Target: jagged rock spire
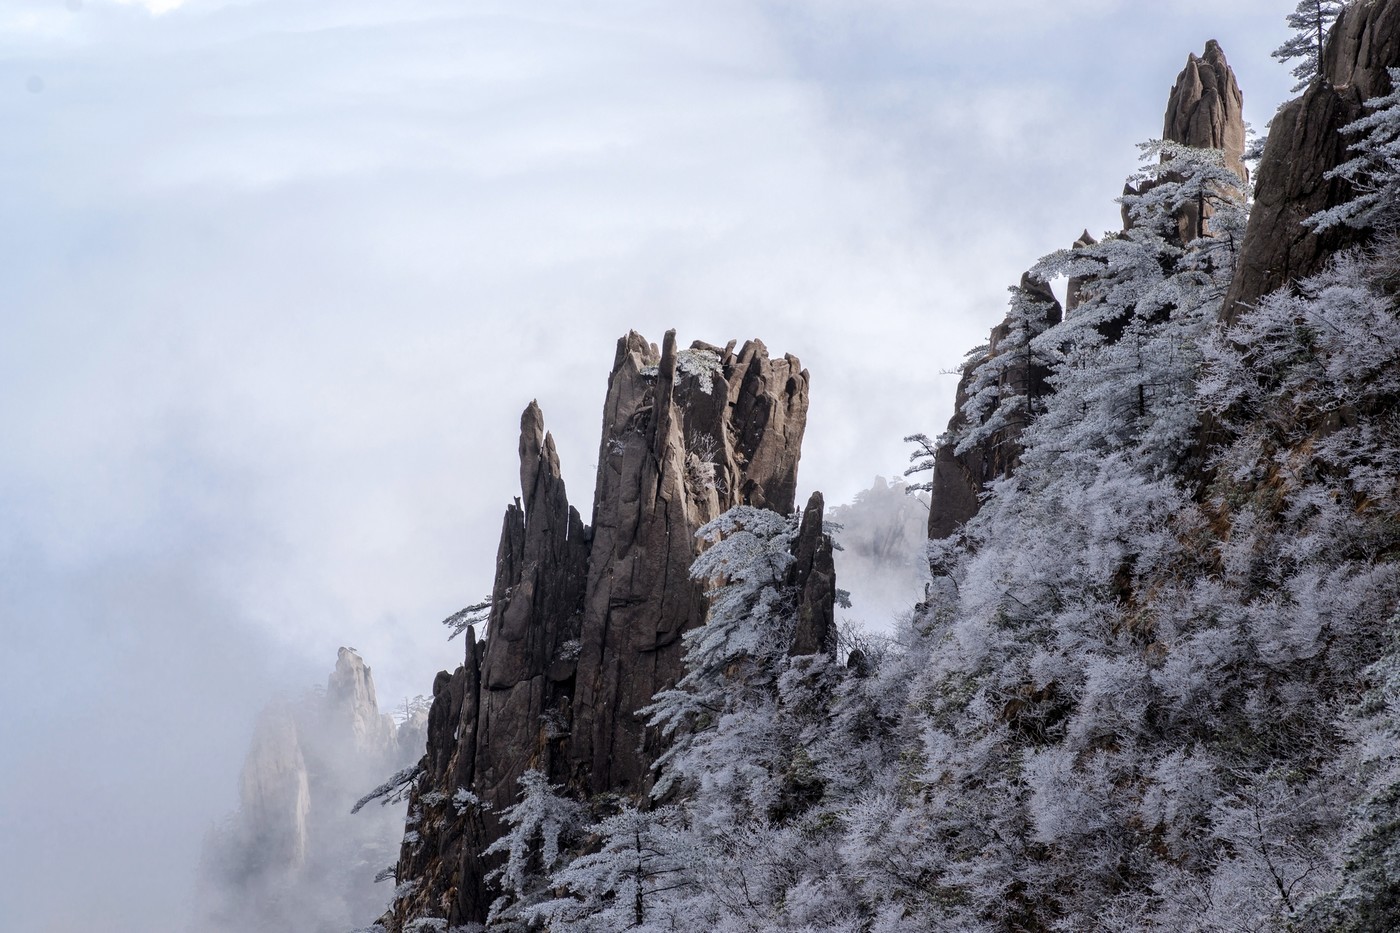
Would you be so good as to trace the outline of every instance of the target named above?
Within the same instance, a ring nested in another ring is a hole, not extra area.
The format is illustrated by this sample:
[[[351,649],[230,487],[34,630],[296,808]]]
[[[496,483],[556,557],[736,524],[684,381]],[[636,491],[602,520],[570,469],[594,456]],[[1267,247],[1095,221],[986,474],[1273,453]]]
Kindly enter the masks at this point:
[[[1164,118],[1162,139],[1195,148],[1223,150],[1226,166],[1238,176],[1243,184],[1248,183],[1248,170],[1243,161],[1246,133],[1242,110],[1243,98],[1234,74],[1218,42],[1208,40],[1203,55],[1189,54],[1186,65],[1178,76],[1170,92]],[[1206,221],[1211,213],[1208,204],[1186,206],[1178,217],[1179,239],[1184,243],[1207,233]],[[1153,187],[1150,183],[1140,188],[1125,184],[1124,195],[1141,194]],[[1121,210],[1124,230],[1132,229],[1133,222],[1126,205]]]
[[[670,330],[659,349],[634,332],[620,339],[607,388],[591,528],[568,503],[555,444],[534,401],[523,412],[519,439],[521,496],[504,515],[487,637],[480,643],[469,629],[465,662],[455,673],[437,675],[422,777],[411,802],[421,813],[414,840],[403,846],[396,878],[416,885],[381,921],[395,932],[412,918],[441,917],[453,925],[482,921],[494,895],[484,881],[490,866],[480,853],[503,832],[500,812],[516,801],[519,776],[534,768],[581,798],[603,793],[645,794],[661,741],[636,714],[661,689],[675,684],[682,672],[682,634],[705,620],[704,594],[688,572],[700,546],[694,532],[738,503],[791,512],[808,402],[808,374],[795,356],[772,358],[760,340],[722,348],[698,341],[681,350]],[[807,506],[798,556],[801,624],[794,652],[833,650],[831,541],[822,533],[820,496]],[[489,807],[456,807],[450,800],[463,787]]]
[[[1243,162],[1246,133],[1243,117],[1243,98],[1234,74],[1218,42],[1214,39],[1207,41],[1203,55],[1190,54],[1170,93],[1164,119],[1163,138],[1197,148],[1223,149],[1227,165],[1245,182],[1249,176]]]
[[[789,581],[798,594],[797,603],[798,617],[789,654],[794,657],[823,654],[834,658],[836,651],[836,626],[834,616],[836,582],[832,539],[823,530],[825,503],[821,492],[813,492],[804,510],[794,546],[794,562],[789,573]]]
[[[593,558],[590,565],[570,755],[579,771],[573,780],[594,790],[642,790],[658,742],[630,712],[649,703],[654,692],[679,678],[681,667],[680,635],[704,619],[700,588],[687,577],[698,547],[694,535],[698,528],[736,504],[751,504],[784,513],[792,511],[800,446],[808,405],[808,374],[793,355],[772,359],[761,341],[749,341],[737,352],[698,342],[680,351],[670,330],[659,352],[634,332],[620,340],[607,396],[595,499]]]

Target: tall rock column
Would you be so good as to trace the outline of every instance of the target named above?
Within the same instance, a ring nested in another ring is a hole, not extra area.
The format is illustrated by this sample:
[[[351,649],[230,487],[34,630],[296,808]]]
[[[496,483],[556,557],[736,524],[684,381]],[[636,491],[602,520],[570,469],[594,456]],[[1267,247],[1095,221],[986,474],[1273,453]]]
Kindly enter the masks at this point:
[[[533,401],[522,414],[519,446],[522,499],[507,509],[499,550],[487,640],[483,657],[472,788],[483,799],[507,805],[515,799],[518,778],[531,767],[553,774],[553,741],[564,727],[574,686],[576,651],[568,648],[579,636],[589,550],[588,537],[578,512],[568,502],[553,437],[545,432],[542,412]]]
[[[808,405],[808,375],[794,356],[771,359],[761,341],[750,341],[737,353],[700,343],[678,352],[673,331],[667,333],[660,352],[633,332],[619,342],[605,407],[593,521],[594,539],[582,631],[574,726],[570,754],[575,766],[574,783],[590,792],[645,790],[659,742],[634,712],[681,676],[681,634],[704,620],[701,588],[689,578],[689,566],[698,552],[696,530],[734,505],[747,503],[785,513],[793,509],[798,461]]]
[[[1163,138],[1197,148],[1222,150],[1225,163],[1239,178],[1242,185],[1248,182],[1248,172],[1243,161],[1246,132],[1243,117],[1243,98],[1235,76],[1216,40],[1209,40],[1201,57],[1190,55],[1187,64],[1171,91],[1164,119]],[[1178,218],[1178,236],[1184,244],[1207,234],[1211,206],[1202,199],[1195,204],[1187,205]]]
[[[486,639],[468,629],[465,662],[453,673],[438,673],[429,717],[427,751],[417,769],[403,778],[410,791],[410,823],[395,871],[399,895],[380,923],[396,933],[416,919],[436,918],[453,926],[483,921],[496,893],[485,879],[494,863],[481,853],[505,832],[500,813],[517,800],[519,776],[534,768],[579,798],[604,793],[644,795],[660,742],[635,712],[682,675],[682,634],[705,620],[703,591],[688,573],[700,546],[694,533],[737,503],[791,512],[808,401],[808,375],[794,356],[772,359],[760,341],[722,348],[698,342],[680,350],[669,331],[660,350],[633,332],[619,341],[606,396],[592,527],[585,527],[567,500],[555,445],[534,402],[522,414],[519,449],[522,497],[505,510]],[[817,496],[804,526],[803,633],[802,645],[829,651],[834,575]]]
[[[1209,40],[1202,55],[1189,54],[1187,62],[1171,89],[1164,117],[1162,139],[1200,149],[1217,149],[1223,151],[1226,166],[1245,184],[1248,180],[1248,171],[1243,161],[1246,133],[1242,110],[1243,98],[1235,76],[1219,44],[1214,40]],[[1207,221],[1211,212],[1210,205],[1203,201],[1185,207],[1178,218],[1178,238],[1183,244],[1209,233]],[[1127,184],[1123,194],[1142,194],[1152,186],[1134,188]],[[1125,206],[1122,212],[1124,230],[1131,228],[1132,221]]]
[[[1220,149],[1225,153],[1226,166],[1243,180],[1247,178],[1243,157],[1246,133],[1243,117],[1243,98],[1235,76],[1218,42],[1209,39],[1201,56],[1190,54],[1187,63],[1171,89],[1164,118],[1163,138],[1198,148]]]

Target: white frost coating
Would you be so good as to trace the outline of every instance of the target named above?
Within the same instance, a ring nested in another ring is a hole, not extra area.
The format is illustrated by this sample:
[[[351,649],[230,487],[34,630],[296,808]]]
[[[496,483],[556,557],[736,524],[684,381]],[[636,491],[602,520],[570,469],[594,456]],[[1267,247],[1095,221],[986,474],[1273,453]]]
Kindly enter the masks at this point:
[[[704,348],[694,348],[678,351],[676,359],[677,372],[695,378],[701,391],[706,394],[712,394],[714,379],[722,377],[723,370],[722,362],[718,354]]]

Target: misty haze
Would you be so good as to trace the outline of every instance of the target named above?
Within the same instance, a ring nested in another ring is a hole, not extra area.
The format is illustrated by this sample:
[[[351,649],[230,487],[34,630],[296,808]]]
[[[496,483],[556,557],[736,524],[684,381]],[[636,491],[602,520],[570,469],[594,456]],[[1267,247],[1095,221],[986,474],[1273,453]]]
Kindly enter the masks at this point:
[[[769,933],[1388,931],[1400,920],[1400,0],[869,2],[504,3],[497,0],[7,0],[0,12],[0,626],[0,929],[44,933]]]

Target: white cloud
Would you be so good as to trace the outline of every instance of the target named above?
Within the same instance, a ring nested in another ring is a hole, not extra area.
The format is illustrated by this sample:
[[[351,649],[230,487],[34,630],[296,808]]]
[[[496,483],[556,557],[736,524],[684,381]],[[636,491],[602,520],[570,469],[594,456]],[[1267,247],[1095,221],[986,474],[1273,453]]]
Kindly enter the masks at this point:
[[[226,652],[230,641],[331,661],[338,644],[355,644],[373,666],[386,701],[428,689],[434,670],[457,659],[435,621],[488,589],[502,507],[516,493],[515,436],[520,408],[537,396],[558,442],[572,497],[587,514],[601,403],[614,340],[629,328],[717,341],[758,335],[776,352],[796,352],[813,373],[811,420],[801,479],[836,503],[904,464],[903,434],[939,431],[949,414],[954,380],[942,374],[1001,317],[1006,287],[1040,254],[1114,221],[1113,197],[1135,158],[1130,143],[1157,133],[1164,96],[1187,53],[1215,34],[1243,75],[1271,67],[1257,24],[1230,10],[1235,38],[1202,19],[1125,3],[1060,5],[1032,22],[998,14],[995,43],[982,25],[959,34],[943,7],[889,2],[872,21],[862,3],[826,3],[819,18],[788,4],[611,1],[587,5],[446,0],[249,0],[237,4],[186,3],[179,16],[152,17],[92,1],[78,16],[51,4],[33,30],[5,35],[0,91],[0,306],[7,310],[0,364],[0,542],[9,612],[51,606],[52,625],[30,628],[28,687],[88,675],[110,646],[73,627],[83,614],[116,615],[143,698],[187,691],[203,645]],[[132,585],[81,603],[59,597],[97,569]],[[27,760],[39,759],[68,726],[56,715],[26,737]],[[35,892],[0,871],[0,901],[33,911]],[[225,812],[230,799],[213,783],[181,812]],[[53,572],[28,573],[13,555],[38,555]],[[142,871],[140,852],[112,861],[122,873]],[[174,632],[183,667],[159,663]],[[142,770],[172,762],[144,744]],[[28,853],[48,843],[27,835],[10,848]],[[42,95],[22,91],[29,74],[45,78]],[[114,736],[142,732],[114,717]]]
[[[129,6],[139,6],[144,8],[154,15],[160,15],[171,12],[183,6],[187,0],[116,0],[118,4]]]

